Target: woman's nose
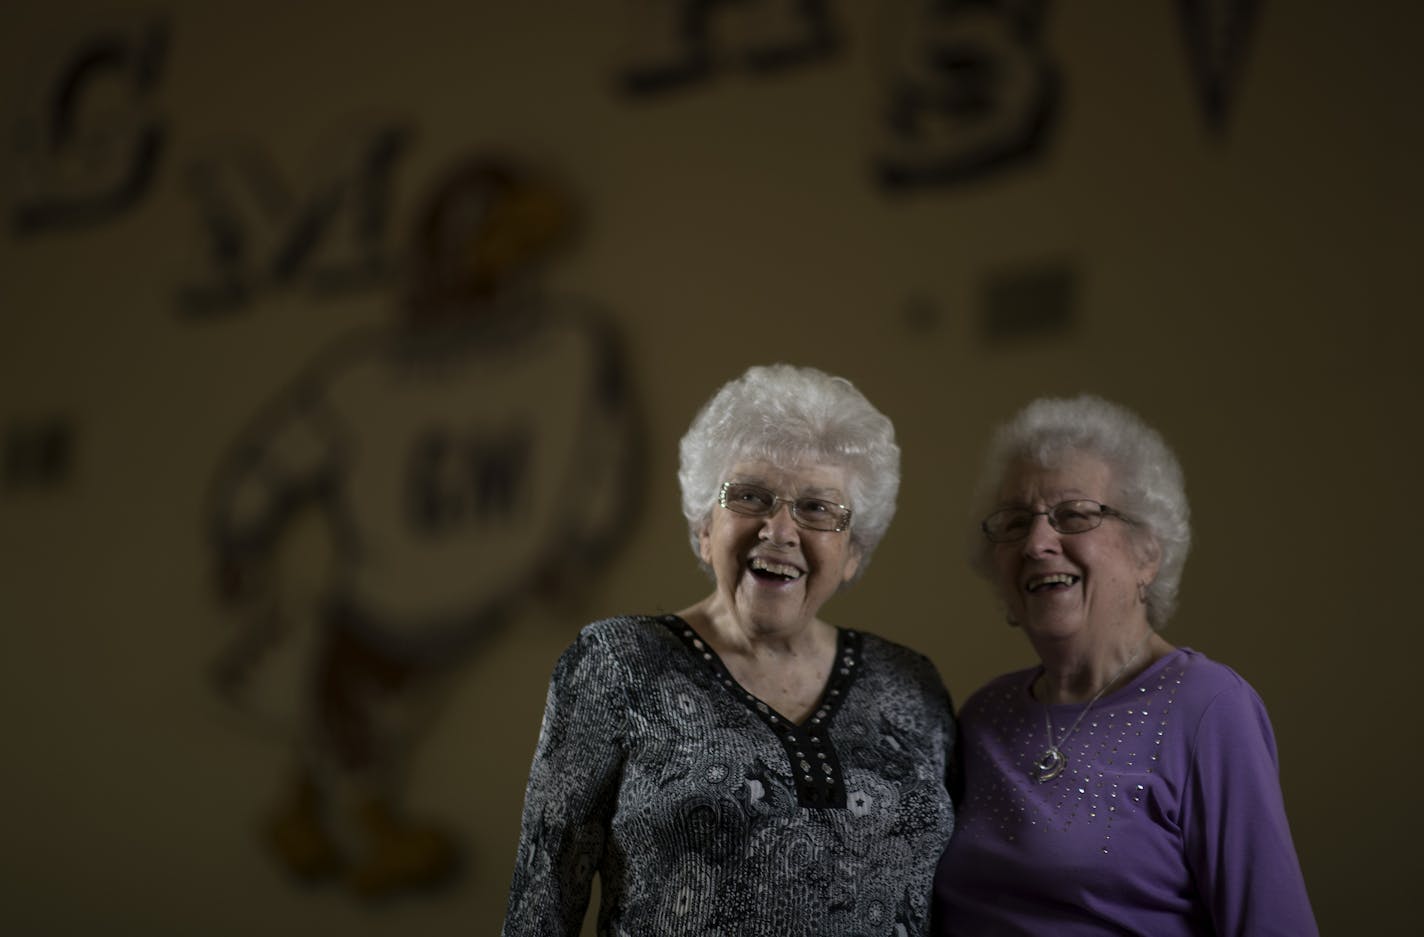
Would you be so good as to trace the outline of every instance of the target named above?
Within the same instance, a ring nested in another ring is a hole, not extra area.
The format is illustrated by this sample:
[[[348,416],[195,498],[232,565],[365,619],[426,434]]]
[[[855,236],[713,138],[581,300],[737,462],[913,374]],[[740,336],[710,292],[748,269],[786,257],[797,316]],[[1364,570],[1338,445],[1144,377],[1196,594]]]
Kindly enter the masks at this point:
[[[1028,533],[1024,540],[1024,550],[1026,555],[1035,556],[1057,551],[1061,534],[1049,523],[1048,515],[1046,513],[1033,516]]]
[[[799,528],[792,514],[791,506],[789,502],[778,500],[770,513],[764,517],[762,528],[762,535],[775,543],[782,544],[794,542]]]

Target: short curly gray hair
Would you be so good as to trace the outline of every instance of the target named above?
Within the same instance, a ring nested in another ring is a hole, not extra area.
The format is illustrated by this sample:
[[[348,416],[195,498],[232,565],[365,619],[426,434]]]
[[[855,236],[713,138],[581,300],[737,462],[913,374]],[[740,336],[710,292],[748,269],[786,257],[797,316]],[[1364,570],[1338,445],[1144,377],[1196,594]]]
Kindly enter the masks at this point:
[[[775,364],[753,367],[721,388],[701,409],[680,442],[679,483],[693,552],[702,564],[699,536],[717,502],[721,485],[734,463],[757,460],[787,466],[814,463],[834,465],[847,471],[848,497],[853,513],[849,534],[860,555],[858,576],[893,519],[900,480],[900,454],[891,420],[873,406],[849,380],[813,368]]]
[[[977,526],[993,508],[1006,473],[1017,462],[1028,461],[1047,468],[1055,467],[1067,453],[1085,453],[1101,459],[1110,467],[1116,489],[1114,506],[1130,516],[1159,550],[1158,576],[1146,589],[1147,620],[1156,630],[1164,627],[1174,611],[1183,568],[1191,543],[1189,511],[1181,465],[1160,434],[1125,407],[1088,394],[1070,398],[1040,398],[1030,403],[997,430],[990,445],[973,498],[971,564],[985,578],[992,576],[992,547]]]

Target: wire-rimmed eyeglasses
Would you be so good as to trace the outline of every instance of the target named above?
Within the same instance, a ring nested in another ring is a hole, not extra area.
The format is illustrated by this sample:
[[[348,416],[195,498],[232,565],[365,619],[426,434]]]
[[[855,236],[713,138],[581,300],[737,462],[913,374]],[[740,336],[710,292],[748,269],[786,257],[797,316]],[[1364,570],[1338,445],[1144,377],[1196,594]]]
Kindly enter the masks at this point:
[[[800,527],[822,531],[843,531],[849,526],[852,510],[844,505],[821,499],[808,497],[780,498],[775,492],[758,485],[730,481],[722,483],[718,503],[732,512],[747,516],[765,517],[774,514],[778,503],[787,503],[794,522]]]
[[[1030,531],[1035,517],[1046,516],[1051,527],[1061,534],[1078,534],[1097,528],[1107,516],[1131,523],[1130,518],[1118,511],[1097,501],[1086,499],[1075,499],[1057,503],[1045,510],[1033,511],[1023,508],[1004,508],[992,513],[981,522],[981,529],[991,542],[1002,543],[1024,539]]]

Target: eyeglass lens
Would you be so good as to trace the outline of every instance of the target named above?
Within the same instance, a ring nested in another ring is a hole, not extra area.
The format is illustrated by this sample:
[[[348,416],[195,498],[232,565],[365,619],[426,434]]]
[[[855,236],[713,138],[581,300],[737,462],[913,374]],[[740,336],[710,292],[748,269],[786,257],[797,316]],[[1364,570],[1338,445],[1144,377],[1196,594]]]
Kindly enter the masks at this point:
[[[826,500],[806,497],[791,499],[780,498],[773,492],[760,486],[741,483],[727,483],[723,486],[720,502],[726,508],[736,513],[751,516],[765,516],[774,513],[777,503],[784,501],[789,503],[793,519],[800,525],[811,529],[832,531],[843,530],[850,518],[850,511],[842,506]]]
[[[1042,515],[1047,517],[1050,525],[1059,533],[1070,534],[1085,532],[1099,526],[1108,509],[1098,502],[1089,500],[1071,500],[1056,504],[1045,511],[1031,511],[1020,508],[1005,509],[992,513],[983,523],[983,529],[992,541],[1003,542],[1021,539],[1027,536],[1035,517]]]

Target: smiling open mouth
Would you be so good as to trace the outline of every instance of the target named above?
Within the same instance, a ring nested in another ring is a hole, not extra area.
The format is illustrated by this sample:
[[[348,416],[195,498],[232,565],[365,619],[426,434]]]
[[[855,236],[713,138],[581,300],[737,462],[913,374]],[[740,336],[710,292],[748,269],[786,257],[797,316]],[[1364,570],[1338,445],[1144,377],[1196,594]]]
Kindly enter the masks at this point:
[[[1080,581],[1080,577],[1064,573],[1059,573],[1031,578],[1028,582],[1026,588],[1029,593],[1036,593],[1046,590],[1052,591],[1069,588],[1075,585]]]
[[[803,575],[803,571],[794,566],[759,557],[753,557],[748,564],[750,570],[757,578],[777,582],[790,582],[799,579]]]

